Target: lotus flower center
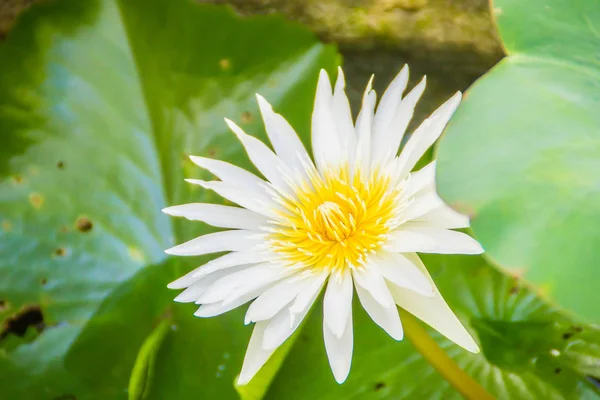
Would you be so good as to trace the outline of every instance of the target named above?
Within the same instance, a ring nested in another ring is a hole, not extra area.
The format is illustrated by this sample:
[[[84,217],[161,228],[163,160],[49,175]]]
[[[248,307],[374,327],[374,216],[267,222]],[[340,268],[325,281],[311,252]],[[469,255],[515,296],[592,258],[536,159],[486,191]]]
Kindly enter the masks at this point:
[[[351,177],[345,168],[335,174],[313,176],[310,181],[298,186],[295,190],[294,196],[279,199],[285,210],[281,212],[277,227],[270,235],[271,245],[284,261],[293,267],[306,269],[331,270],[356,267],[364,264],[368,254],[377,252],[386,241],[386,234],[399,224],[398,214],[402,204],[399,185],[393,184],[390,178],[376,173],[364,178],[358,172]]]

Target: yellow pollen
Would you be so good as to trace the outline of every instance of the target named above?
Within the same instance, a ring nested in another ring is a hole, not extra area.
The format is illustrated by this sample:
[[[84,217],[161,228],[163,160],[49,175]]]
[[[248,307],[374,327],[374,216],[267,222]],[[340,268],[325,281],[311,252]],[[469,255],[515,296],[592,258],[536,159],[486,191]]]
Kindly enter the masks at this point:
[[[271,244],[274,248],[290,266],[320,270],[326,269],[330,271],[358,267],[363,264],[367,255],[378,251],[385,242],[385,235],[399,223],[398,214],[402,206],[400,185],[393,183],[391,178],[376,171],[365,177],[359,172],[351,176],[346,166],[338,170],[326,172],[323,176],[311,173],[309,181],[296,186],[292,196],[280,199],[283,207],[277,222],[280,227],[269,235]]]

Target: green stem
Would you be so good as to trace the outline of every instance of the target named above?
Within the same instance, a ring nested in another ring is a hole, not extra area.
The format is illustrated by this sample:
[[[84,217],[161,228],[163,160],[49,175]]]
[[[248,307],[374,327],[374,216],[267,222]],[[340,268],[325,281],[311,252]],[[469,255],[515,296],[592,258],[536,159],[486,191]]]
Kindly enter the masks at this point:
[[[467,400],[494,400],[494,397],[490,394],[478,383],[456,364],[439,346],[429,335],[427,332],[413,316],[400,308],[400,312],[405,334],[419,352],[442,376],[449,383]]]

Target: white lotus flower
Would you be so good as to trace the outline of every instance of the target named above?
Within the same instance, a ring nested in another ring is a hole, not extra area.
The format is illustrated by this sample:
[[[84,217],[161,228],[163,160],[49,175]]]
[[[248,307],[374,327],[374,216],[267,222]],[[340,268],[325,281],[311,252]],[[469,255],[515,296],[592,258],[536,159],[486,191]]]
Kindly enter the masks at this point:
[[[216,316],[252,301],[245,318],[246,323],[256,322],[249,344],[238,383],[247,384],[274,352],[298,327],[325,285],[323,330],[326,350],[335,379],[340,383],[348,377],[353,349],[352,300],[354,286],[361,304],[374,321],[397,341],[403,339],[403,330],[396,305],[413,314],[465,349],[478,353],[477,345],[446,304],[416,253],[477,254],[483,251],[479,243],[466,234],[451,229],[469,227],[469,219],[446,206],[436,193],[434,179],[435,161],[415,172],[411,172],[416,163],[440,135],[461,100],[460,91],[438,109],[415,130],[398,157],[397,152],[415,106],[425,87],[425,78],[403,98],[408,79],[408,68],[404,67],[385,92],[375,112],[376,95],[368,82],[358,119],[353,123],[341,68],[333,91],[326,71],[320,72],[312,120],[313,162],[293,129],[261,96],[257,97],[267,133],[275,152],[231,121],[226,122],[239,139],[265,180],[227,162],[191,156],[193,162],[218,177],[219,181],[187,180],[213,191],[241,207],[197,203],[166,208],[164,212],[230,230],[204,235],[167,250],[168,255],[195,256],[220,252],[230,252],[211,261],[170,284],[171,289],[186,289],[174,300],[201,304],[195,315],[199,317]]]

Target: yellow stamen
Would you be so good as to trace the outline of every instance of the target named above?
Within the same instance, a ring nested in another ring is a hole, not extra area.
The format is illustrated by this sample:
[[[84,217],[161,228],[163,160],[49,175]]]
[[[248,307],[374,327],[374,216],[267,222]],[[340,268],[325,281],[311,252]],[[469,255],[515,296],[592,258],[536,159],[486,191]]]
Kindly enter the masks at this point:
[[[401,198],[401,186],[393,182],[389,175],[374,171],[368,176],[364,176],[359,172],[350,175],[348,166],[322,174],[310,174],[309,181],[294,186],[294,196],[280,198],[283,206],[278,223],[280,227],[270,235],[272,247],[291,265],[312,269],[333,271],[362,266],[366,256],[379,250],[385,241],[385,235],[397,225],[399,211],[405,204]]]

